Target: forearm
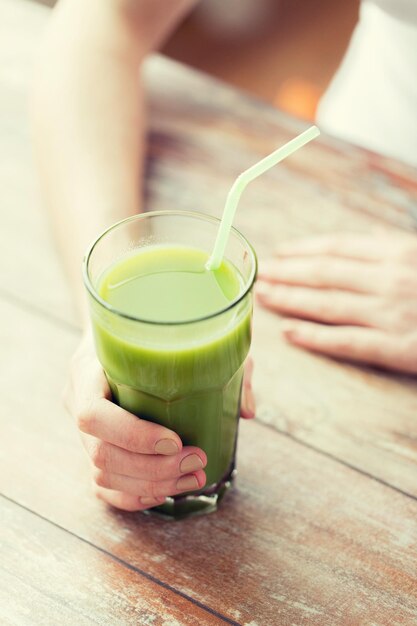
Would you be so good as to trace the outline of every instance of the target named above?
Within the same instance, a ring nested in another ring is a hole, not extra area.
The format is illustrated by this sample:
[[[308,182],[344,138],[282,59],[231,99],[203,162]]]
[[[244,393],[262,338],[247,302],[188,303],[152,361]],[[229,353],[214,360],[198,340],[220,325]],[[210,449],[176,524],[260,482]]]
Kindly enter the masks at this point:
[[[53,17],[43,52],[34,98],[33,109],[35,142],[44,199],[82,320],[85,320],[85,299],[80,274],[81,261],[87,245],[99,232],[114,222],[138,211],[140,204],[140,189],[143,148],[144,109],[142,92],[139,80],[138,43],[124,25],[117,27],[103,19],[101,25],[88,23],[97,17],[88,11],[78,20],[64,2]]]
[[[88,244],[96,235],[114,222],[140,210],[144,140],[144,102],[140,77],[140,66],[147,54],[156,48],[193,4],[194,0],[71,0],[60,0],[52,18],[45,42],[33,98],[34,137],[44,199],[57,242],[74,294],[83,324],[87,322],[85,299],[80,270],[82,257]]]

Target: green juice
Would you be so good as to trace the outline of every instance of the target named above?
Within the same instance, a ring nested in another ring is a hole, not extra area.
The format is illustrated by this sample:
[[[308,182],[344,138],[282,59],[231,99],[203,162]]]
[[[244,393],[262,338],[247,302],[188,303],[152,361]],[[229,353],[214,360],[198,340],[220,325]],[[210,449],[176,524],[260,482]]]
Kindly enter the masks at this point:
[[[203,449],[209,458],[206,470],[207,482],[202,494],[219,493],[219,486],[227,484],[233,474],[244,361],[250,345],[251,294],[236,302],[244,288],[243,278],[231,263],[225,261],[216,272],[204,269],[209,254],[198,249],[182,246],[154,245],[121,257],[102,274],[97,289],[99,296],[118,313],[107,307],[106,311],[96,303],[92,303],[92,318],[98,356],[107,375],[114,401],[141,418],[159,423],[177,432],[184,445],[194,445]]]

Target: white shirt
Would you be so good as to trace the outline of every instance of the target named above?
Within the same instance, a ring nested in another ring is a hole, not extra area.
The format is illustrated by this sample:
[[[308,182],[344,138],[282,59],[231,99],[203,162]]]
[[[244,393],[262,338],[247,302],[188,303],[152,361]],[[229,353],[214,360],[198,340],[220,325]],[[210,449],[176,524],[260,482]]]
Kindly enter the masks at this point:
[[[417,0],[362,0],[359,21],[355,29],[346,54],[341,65],[318,106],[317,123],[324,131],[369,149],[400,160],[417,167]]]

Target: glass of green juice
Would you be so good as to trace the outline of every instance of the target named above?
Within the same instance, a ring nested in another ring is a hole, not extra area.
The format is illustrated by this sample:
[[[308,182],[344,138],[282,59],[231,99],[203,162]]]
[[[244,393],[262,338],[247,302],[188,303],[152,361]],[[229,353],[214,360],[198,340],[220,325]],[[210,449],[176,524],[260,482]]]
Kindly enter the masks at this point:
[[[178,518],[214,511],[235,477],[235,459],[244,364],[251,342],[252,290],[256,277],[257,261],[253,248],[237,229],[232,229],[222,264],[217,270],[207,271],[205,265],[211,253],[220,223],[218,219],[198,212],[159,211],[140,214],[117,223],[102,234],[89,249],[84,260],[84,280],[88,292],[92,324],[97,354],[109,382],[114,402],[141,418],[164,425],[177,433],[185,445],[199,446],[207,454],[206,485],[201,490],[169,497],[164,504],[149,511],[171,518]]]

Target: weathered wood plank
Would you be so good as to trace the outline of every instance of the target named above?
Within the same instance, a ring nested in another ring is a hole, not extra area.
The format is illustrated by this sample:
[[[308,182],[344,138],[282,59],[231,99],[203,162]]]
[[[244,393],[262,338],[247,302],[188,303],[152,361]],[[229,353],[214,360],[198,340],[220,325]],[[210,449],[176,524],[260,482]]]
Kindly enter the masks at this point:
[[[197,623],[208,626],[219,626],[228,623],[121,563],[94,547],[0,496],[0,507],[2,519],[2,529],[0,545],[0,621],[3,626],[85,626],[94,624],[118,626],[144,624],[155,626],[193,626]]]
[[[91,498],[87,481],[88,469],[70,420],[64,418],[58,395],[77,335],[6,302],[3,295],[0,332],[1,353],[6,363],[0,384],[3,445],[0,455],[0,488],[6,494],[168,584],[241,623],[263,625],[315,623],[331,626],[361,624],[410,624],[417,620],[416,502],[259,424],[243,424],[240,446],[240,475],[238,488],[218,514],[177,524],[107,511]],[[258,311],[255,336],[256,376],[261,418],[277,428],[415,495],[415,382],[339,364],[291,349],[280,342],[275,318]],[[152,109],[147,195],[149,208],[197,209],[219,214],[230,182],[242,168],[298,131],[299,124],[238,93],[158,57],[148,67]],[[413,223],[407,212],[416,204],[415,171],[329,139],[311,146],[249,188],[239,211],[238,223],[263,255],[273,249],[278,240],[307,233],[349,229],[367,231],[375,226],[411,228]],[[0,108],[0,195],[5,214],[0,231],[1,261],[8,270],[0,275],[0,289],[62,320],[72,321],[71,304],[39,207],[28,142],[26,101],[32,61],[48,12],[22,0],[0,0]]]
[[[394,626],[413,623],[417,618],[417,502],[297,443],[257,422],[242,423],[239,447],[239,478],[237,487],[217,514],[176,523],[166,522],[141,515],[128,515],[108,510],[91,497],[88,478],[89,469],[71,420],[66,418],[60,405],[60,388],[76,336],[44,319],[0,301],[1,310],[0,341],[4,362],[9,364],[0,381],[2,440],[8,442],[0,451],[0,492],[19,502],[194,599],[207,605],[241,624],[263,626],[287,625],[308,623],[326,626],[367,625]]]
[[[148,180],[149,198],[152,208],[172,208],[174,202],[182,208],[202,210],[216,214],[221,214],[227,192],[236,175],[248,166],[302,130],[304,125],[257,100],[232,89],[197,72],[155,56],[149,61],[146,74],[151,98],[150,170]],[[260,253],[270,252],[280,240],[309,233],[339,230],[368,231],[372,228],[385,226],[413,229],[416,223],[409,214],[417,206],[417,177],[414,169],[328,137],[323,136],[251,184],[242,198],[237,216],[237,223],[253,241]]]
[[[304,442],[388,483],[417,497],[417,386],[415,378],[395,376],[368,368],[345,364],[333,359],[313,355],[289,345],[282,339],[276,317],[268,312],[258,310],[256,316],[253,349],[253,356],[257,366],[254,373],[254,384],[257,394],[259,419],[295,439]]]

